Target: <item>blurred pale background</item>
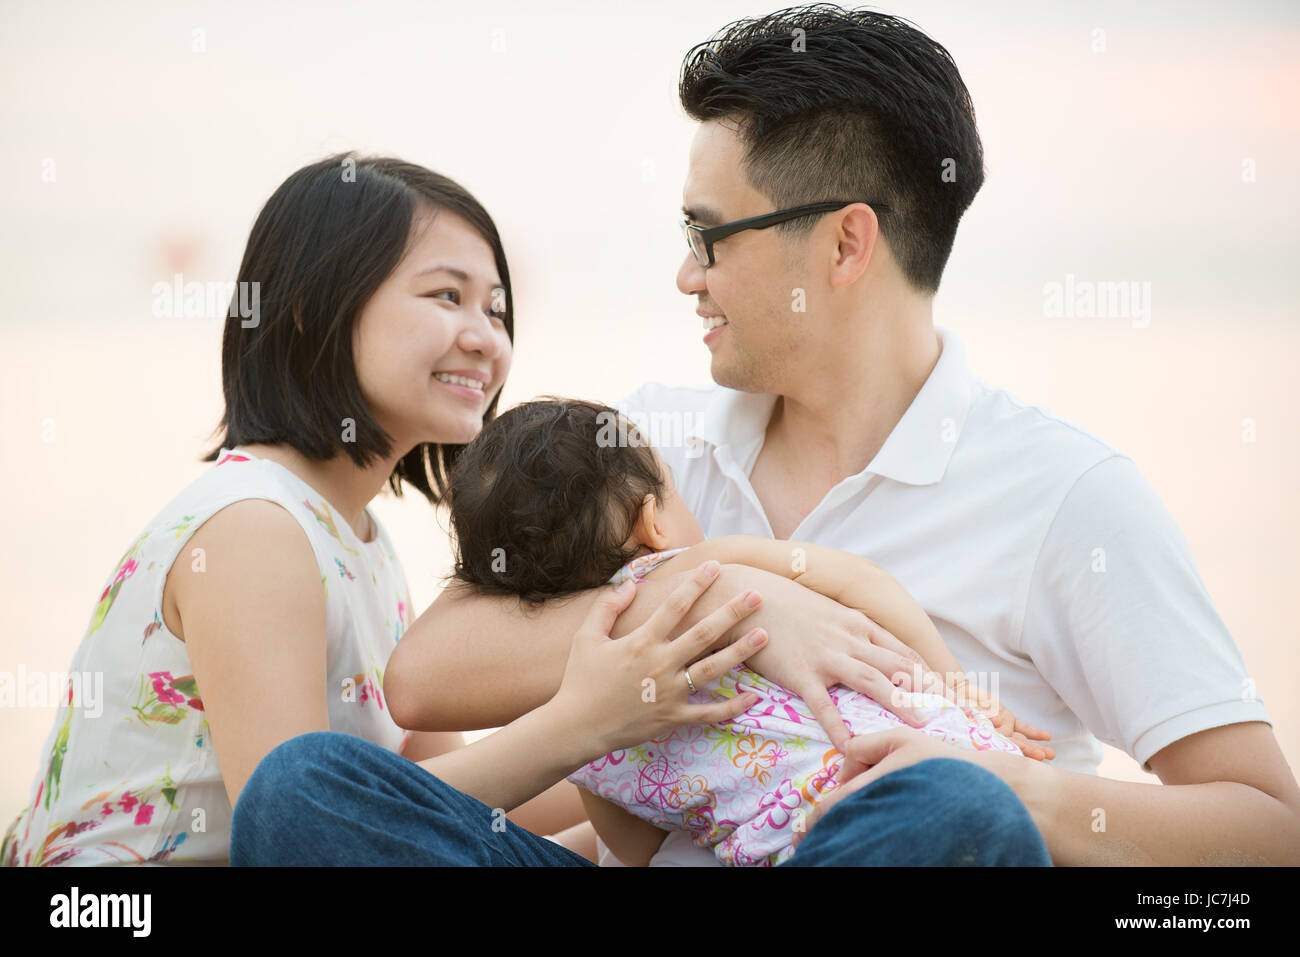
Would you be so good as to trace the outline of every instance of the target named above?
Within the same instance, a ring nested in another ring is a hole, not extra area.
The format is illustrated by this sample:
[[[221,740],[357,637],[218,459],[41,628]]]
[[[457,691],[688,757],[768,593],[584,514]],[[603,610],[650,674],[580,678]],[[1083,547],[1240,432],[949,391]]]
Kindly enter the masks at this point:
[[[0,379],[4,392],[1,670],[65,670],[113,564],[155,512],[205,467],[197,459],[222,411],[219,374],[220,317],[153,319],[151,286],[180,272],[198,282],[233,280],[248,229],[263,200],[294,168],[341,148],[397,154],[455,177],[476,193],[499,222],[510,258],[517,299],[516,361],[502,407],[546,391],[613,400],[643,381],[708,382],[708,356],[698,318],[672,282],[685,249],[675,222],[692,124],[679,112],[674,85],[682,52],[726,22],[774,8],[767,2],[564,3],[317,2],[305,4],[0,3]],[[1297,591],[1297,391],[1300,121],[1295,106],[1300,15],[1292,4],[1111,3],[896,3],[883,8],[911,19],[951,51],[975,100],[989,178],[962,225],[934,312],[964,338],[975,373],[1083,426],[1131,455],[1180,523],[1215,603],[1241,648],[1292,768],[1300,757],[1300,709],[1295,702]],[[442,521],[417,497],[374,503],[395,540],[418,609],[432,601],[450,561]],[[0,708],[0,829],[26,800],[54,709]],[[1076,280],[1150,282],[1152,315],[1144,329],[1125,318],[1048,318],[1044,284]],[[1122,753],[1108,748],[1104,775],[1155,782]]]

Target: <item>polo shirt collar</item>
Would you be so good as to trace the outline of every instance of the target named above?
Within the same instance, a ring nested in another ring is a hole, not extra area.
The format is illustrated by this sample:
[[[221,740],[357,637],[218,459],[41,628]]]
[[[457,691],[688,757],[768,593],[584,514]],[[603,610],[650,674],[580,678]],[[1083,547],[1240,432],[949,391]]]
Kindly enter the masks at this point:
[[[943,349],[930,375],[863,474],[871,473],[906,484],[922,486],[939,482],[944,475],[973,400],[975,380],[967,365],[964,344],[954,332],[940,325],[935,327]],[[738,459],[762,440],[778,397],[768,393],[747,393],[719,386],[709,399],[689,436],[731,453]]]

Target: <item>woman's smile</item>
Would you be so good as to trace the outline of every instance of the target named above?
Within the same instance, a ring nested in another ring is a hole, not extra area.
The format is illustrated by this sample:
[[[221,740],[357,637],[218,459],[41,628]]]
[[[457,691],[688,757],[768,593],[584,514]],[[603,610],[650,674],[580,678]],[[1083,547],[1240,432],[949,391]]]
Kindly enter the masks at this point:
[[[461,385],[456,382],[449,382],[444,378],[440,378],[434,375],[434,381],[441,385],[445,386],[457,395],[461,395],[468,399],[472,399],[476,402],[482,402],[485,397],[484,392],[481,388],[467,385]]]
[[[481,373],[474,372],[440,373],[432,374],[435,380],[453,392],[479,403],[485,399],[485,382]]]

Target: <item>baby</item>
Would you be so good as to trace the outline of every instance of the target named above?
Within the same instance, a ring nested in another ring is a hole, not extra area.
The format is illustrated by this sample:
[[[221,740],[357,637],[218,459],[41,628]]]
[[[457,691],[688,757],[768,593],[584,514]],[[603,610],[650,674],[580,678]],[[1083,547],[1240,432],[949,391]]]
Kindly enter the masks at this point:
[[[753,566],[787,577],[861,612],[921,655],[928,666],[951,681],[924,692],[895,691],[893,701],[911,706],[926,722],[918,729],[960,748],[1044,755],[1027,737],[1048,738],[969,685],[929,617],[894,579],[865,558],[815,544],[734,535],[705,541],[702,529],[673,486],[670,472],[636,428],[611,407],[579,400],[548,397],[516,406],[493,420],[459,455],[450,476],[451,523],[458,554],[453,576],[488,593],[512,594],[532,603],[614,582],[686,572],[710,559]],[[667,830],[683,830],[725,864],[772,866],[793,855],[792,839],[822,795],[831,790],[843,759],[802,699],[742,665],[692,693],[692,702],[705,703],[755,691],[761,701],[740,716],[715,725],[682,727],[637,747],[612,752],[568,777],[583,790],[583,800],[598,834],[623,863],[645,864]],[[852,733],[861,734],[910,725],[864,694],[838,686],[828,691]],[[1013,734],[1026,746],[1023,751],[1007,735]]]

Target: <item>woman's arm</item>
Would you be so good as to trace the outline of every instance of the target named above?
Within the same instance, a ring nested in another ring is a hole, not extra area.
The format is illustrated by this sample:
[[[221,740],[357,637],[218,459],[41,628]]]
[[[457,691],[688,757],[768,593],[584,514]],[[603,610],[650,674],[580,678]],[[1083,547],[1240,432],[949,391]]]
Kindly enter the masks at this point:
[[[265,499],[240,500],[216,512],[190,537],[189,548],[203,548],[204,571],[195,571],[183,557],[173,565],[166,580],[180,621],[180,628],[206,714],[227,795],[233,807],[249,776],[263,757],[282,742],[301,734],[328,729],[326,650],[326,602],[313,549],[299,523],[282,507]]]
[[[580,789],[568,781],[561,781],[517,807],[508,814],[509,820],[541,836],[554,835],[588,820],[580,796]]]
[[[407,629],[389,659],[384,676],[384,691],[394,720],[404,728],[427,730],[473,730],[502,726],[547,702],[558,690],[574,633],[591,609],[600,590],[595,589],[526,609],[515,597],[481,594],[471,586],[453,581]],[[671,588],[671,583],[661,581],[649,588],[641,587],[631,608],[620,618],[611,634],[618,638],[646,619]]]
[[[437,732],[417,731],[410,733],[400,754],[415,762],[463,747],[465,743],[461,732]]]
[[[550,700],[491,735],[460,749],[419,763],[451,786],[503,812],[510,811],[602,754],[653,738],[681,724],[714,723],[740,715],[758,699],[752,694],[715,704],[690,704],[684,667],[715,642],[720,633],[752,612],[735,599],[673,640],[668,637],[683,616],[716,578],[717,564],[711,562],[689,574],[647,623],[620,640],[611,640],[610,629],[637,590],[630,582],[620,590],[604,588],[574,636],[558,693]],[[730,645],[692,666],[692,672],[707,681],[738,665],[761,647],[766,637],[756,628],[746,639]],[[646,698],[647,685],[656,692]]]

